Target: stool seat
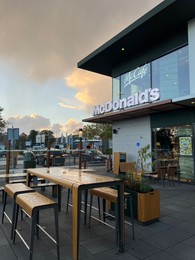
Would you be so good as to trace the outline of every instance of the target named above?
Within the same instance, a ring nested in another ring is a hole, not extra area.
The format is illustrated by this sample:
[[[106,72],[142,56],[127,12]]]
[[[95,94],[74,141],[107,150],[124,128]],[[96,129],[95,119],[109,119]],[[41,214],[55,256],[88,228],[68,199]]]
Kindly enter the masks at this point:
[[[103,197],[105,199],[114,203],[116,203],[118,199],[118,191],[109,187],[102,187],[100,188],[94,188],[90,191],[91,195],[94,195],[99,197]],[[126,192],[124,192],[124,197],[129,196],[130,194]]]
[[[27,193],[29,194],[19,194],[16,199],[16,203],[22,208],[23,208],[28,215],[32,216],[32,213],[35,208],[38,208],[50,206],[53,204],[56,204],[56,202],[55,202],[41,194],[37,192],[32,193],[34,194]]]
[[[98,197],[99,218],[99,221],[102,222],[100,219],[101,219],[100,214],[100,198],[104,199],[103,200],[103,223],[105,223],[105,216],[106,214],[111,216],[111,214],[107,214],[106,211],[106,201],[116,204],[116,208],[119,202],[118,199],[118,190],[114,189],[110,187],[101,187],[99,188],[94,188],[90,190],[91,197],[90,200],[89,222],[89,227],[90,225],[91,216],[92,210],[92,203],[93,197],[94,195]],[[132,201],[132,197],[131,193],[125,192],[124,191],[124,195],[125,201],[129,196],[130,200],[130,204],[131,218],[131,223],[133,236],[133,240],[135,238],[134,231],[134,223],[133,212]],[[118,225],[117,227],[118,220],[117,209],[115,212],[115,219],[116,219],[115,223],[116,227],[116,232],[117,242],[118,244]]]
[[[33,189],[28,186],[24,185],[26,184],[20,183],[16,183],[12,184],[6,184],[4,188],[4,192],[5,192],[13,199],[16,194],[18,194],[22,192],[26,192],[33,191]]]
[[[2,219],[1,221],[3,224],[4,220],[4,216],[6,217],[11,224],[12,225],[11,232],[11,240],[13,237],[14,219],[16,206],[16,198],[18,194],[22,194],[23,193],[25,194],[34,192],[34,190],[23,183],[14,183],[10,184],[6,184],[4,187],[4,199],[3,204]],[[9,196],[12,200],[13,198],[13,205],[12,214],[12,218],[10,218],[6,212],[7,196]]]

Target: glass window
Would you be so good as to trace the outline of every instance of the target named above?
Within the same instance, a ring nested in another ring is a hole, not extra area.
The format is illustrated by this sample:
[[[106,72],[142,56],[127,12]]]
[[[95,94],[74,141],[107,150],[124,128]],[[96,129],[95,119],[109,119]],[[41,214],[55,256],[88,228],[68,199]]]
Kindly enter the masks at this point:
[[[150,64],[146,64],[142,66],[137,68],[134,70],[124,74],[121,77],[121,98],[127,98],[132,95],[140,91],[143,91],[151,87],[150,84]]]
[[[116,77],[118,78],[113,78],[112,87],[113,102],[114,101],[116,101],[120,99],[121,98],[120,87],[120,77]]]
[[[178,77],[179,87],[178,85],[179,91],[179,96],[183,96],[188,95],[190,94],[190,90],[189,75],[189,59],[188,46],[186,46],[178,51]]]
[[[186,46],[182,48],[169,54],[162,57],[152,62],[152,87],[154,88],[155,87],[160,89],[160,99],[162,100],[179,97],[190,94],[189,81],[189,72],[188,51],[188,47]]]
[[[188,45],[157,59],[150,63],[144,65],[126,73],[116,78],[113,78],[113,101],[114,101],[134,95],[136,93],[144,91],[150,88],[158,88],[160,91],[160,100],[164,100],[169,99],[185,96],[190,94],[189,73],[189,62]]]

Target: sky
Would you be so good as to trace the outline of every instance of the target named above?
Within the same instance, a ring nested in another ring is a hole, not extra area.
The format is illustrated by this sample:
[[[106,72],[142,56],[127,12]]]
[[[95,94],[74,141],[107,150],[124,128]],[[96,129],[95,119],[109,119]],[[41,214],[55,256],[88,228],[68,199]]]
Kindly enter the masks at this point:
[[[111,78],[77,68],[77,63],[113,37],[162,1],[158,0],[70,0],[0,0],[0,105],[3,109],[2,118],[10,123],[5,128],[19,128],[19,133],[29,134],[31,130],[39,131],[46,129],[53,131],[55,137],[73,133],[78,129],[83,126],[82,119],[91,117],[95,105],[104,103],[111,100],[112,82]]]

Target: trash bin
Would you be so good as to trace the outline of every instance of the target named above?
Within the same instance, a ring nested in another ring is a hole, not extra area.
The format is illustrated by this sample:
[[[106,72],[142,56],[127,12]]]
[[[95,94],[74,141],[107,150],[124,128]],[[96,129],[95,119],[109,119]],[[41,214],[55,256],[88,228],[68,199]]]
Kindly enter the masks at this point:
[[[36,164],[35,155],[32,151],[28,151],[24,152],[24,169],[31,168],[36,168]]]

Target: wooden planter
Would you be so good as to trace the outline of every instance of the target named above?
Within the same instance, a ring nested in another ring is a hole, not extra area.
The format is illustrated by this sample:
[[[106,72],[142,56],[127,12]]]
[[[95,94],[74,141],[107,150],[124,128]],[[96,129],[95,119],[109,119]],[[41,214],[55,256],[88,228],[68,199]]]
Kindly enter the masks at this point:
[[[151,192],[146,193],[142,193],[136,192],[126,188],[125,191],[128,192],[132,193],[133,203],[133,207],[134,217],[140,224],[145,225],[152,223],[158,220],[160,216],[160,192],[159,190],[155,190]],[[125,210],[125,215],[129,217],[130,217],[130,212],[129,203],[126,203],[127,207]]]
[[[160,215],[160,191],[158,190],[154,190],[154,191],[147,193],[138,193],[138,201],[137,199],[138,205],[138,221],[144,224],[148,224],[151,222],[153,222],[159,219]]]

